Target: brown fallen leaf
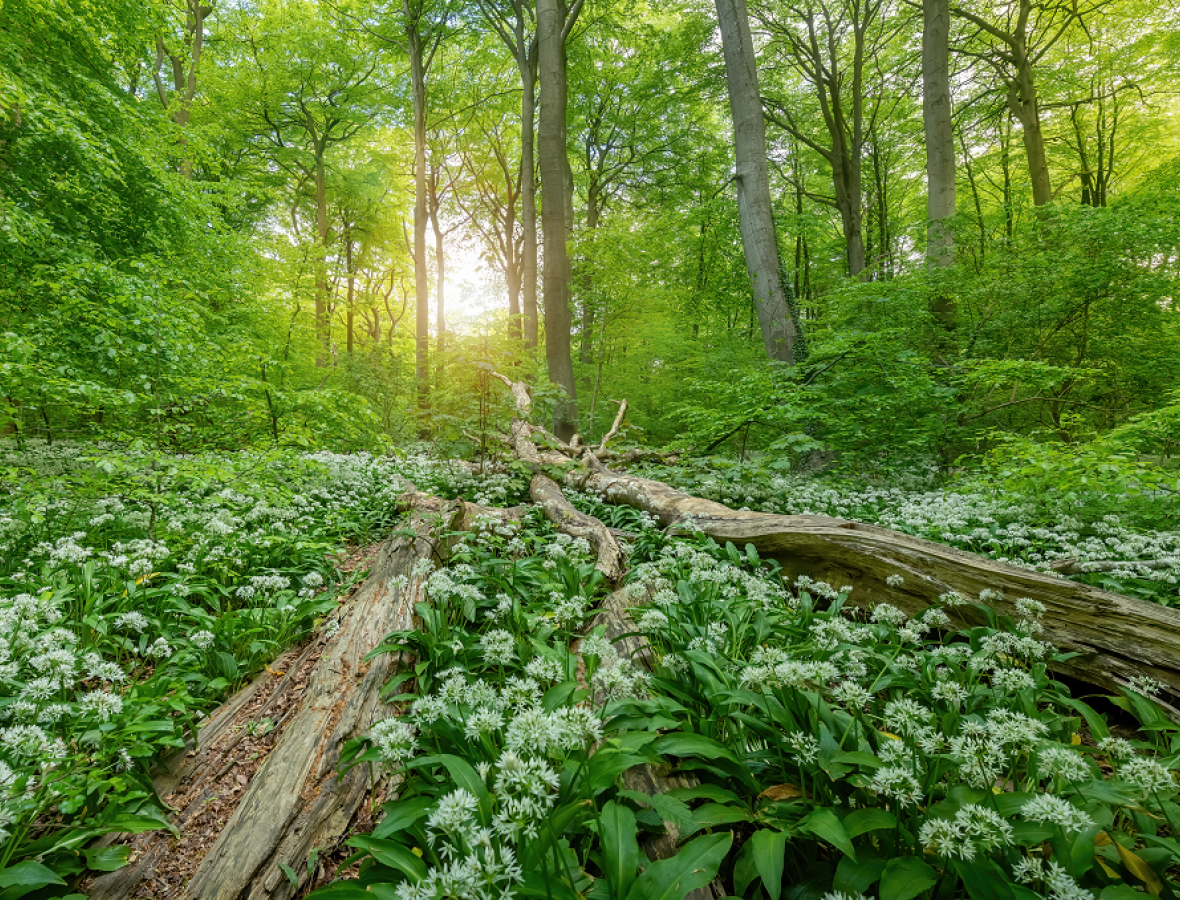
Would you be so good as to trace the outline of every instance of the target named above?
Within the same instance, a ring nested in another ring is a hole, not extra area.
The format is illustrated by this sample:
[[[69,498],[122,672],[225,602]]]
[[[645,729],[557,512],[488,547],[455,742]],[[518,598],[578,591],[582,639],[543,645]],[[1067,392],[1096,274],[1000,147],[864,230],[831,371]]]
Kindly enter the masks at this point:
[[[759,796],[761,798],[766,798],[773,801],[779,801],[801,797],[805,797],[805,792],[795,785],[787,783],[772,786],[764,790]]]

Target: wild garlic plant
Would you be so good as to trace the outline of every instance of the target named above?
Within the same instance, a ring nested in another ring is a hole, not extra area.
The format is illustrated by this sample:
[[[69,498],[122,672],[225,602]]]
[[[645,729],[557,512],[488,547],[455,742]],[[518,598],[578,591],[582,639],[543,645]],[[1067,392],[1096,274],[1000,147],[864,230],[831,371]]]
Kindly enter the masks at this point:
[[[652,747],[682,757],[681,765],[722,794],[692,812],[699,822],[735,822],[783,833],[786,873],[769,865],[763,851],[775,838],[748,842],[733,867],[739,891],[759,883],[774,897],[782,888],[774,879],[809,880],[854,897],[874,893],[882,900],[907,900],[919,894],[981,897],[979,883],[1000,884],[992,896],[1088,899],[1136,884],[1157,889],[1180,859],[1173,823],[1177,822],[1175,756],[1157,757],[1151,744],[1111,737],[1102,718],[1051,678],[1048,669],[1058,652],[1038,638],[1043,607],[1031,600],[1017,600],[1018,619],[1001,622],[988,605],[996,596],[942,598],[946,606],[972,602],[991,625],[954,631],[940,606],[911,618],[883,598],[864,611],[848,608],[849,591],[801,577],[788,586],[753,554],[705,541],[670,546],[633,574],[634,618],[659,655],[649,700],[628,700],[616,709],[638,722],[645,715],[668,730]],[[1128,690],[1127,708],[1151,705],[1143,696]]]
[[[602,865],[591,860],[593,836],[602,832],[597,819],[623,771],[652,759],[641,752],[652,735],[612,730],[599,699],[644,691],[645,682],[598,632],[580,641],[580,657],[573,644],[601,582],[585,540],[572,540],[530,521],[523,528],[488,522],[453,547],[454,564],[442,570],[422,563],[427,599],[416,607],[422,627],[393,635],[376,652],[413,652],[415,664],[395,678],[388,689],[413,688],[390,698],[402,705],[401,714],[379,722],[345,753],[350,765],[366,764],[404,776],[400,798],[385,805],[385,818],[372,834],[351,839],[365,861],[359,885],[395,885],[400,900],[454,897],[500,899],[516,895],[563,898],[585,891]],[[336,896],[355,889],[342,883],[323,893]]]
[[[89,445],[30,444],[21,452],[0,448],[0,681],[0,879],[17,866],[21,876],[56,885],[88,864],[115,867],[118,855],[87,857],[84,844],[99,833],[166,826],[148,776],[150,763],[180,746],[194,732],[199,716],[286,647],[303,637],[337,601],[330,588],[337,578],[330,559],[345,539],[363,540],[391,529],[398,516],[394,501],[410,480],[429,490],[471,492],[475,483],[467,471],[416,457],[399,460],[366,455],[255,453],[178,456]],[[502,478],[481,488],[491,497],[502,497],[512,484]]]

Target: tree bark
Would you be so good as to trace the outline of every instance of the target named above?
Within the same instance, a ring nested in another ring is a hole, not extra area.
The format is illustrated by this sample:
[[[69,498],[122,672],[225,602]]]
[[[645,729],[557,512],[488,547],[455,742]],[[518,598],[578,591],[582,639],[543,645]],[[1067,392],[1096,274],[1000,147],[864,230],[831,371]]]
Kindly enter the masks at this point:
[[[567,242],[570,222],[567,213],[572,207],[566,139],[567,83],[565,36],[567,13],[563,0],[537,0],[538,54],[541,104],[538,143],[543,200],[542,221],[544,249],[543,296],[545,316],[546,355],[549,379],[565,391],[566,396],[557,402],[553,416],[553,430],[558,439],[567,440],[577,431],[577,399],[571,348],[571,270]]]
[[[926,144],[927,198],[927,239],[926,262],[931,267],[948,267],[954,260],[954,237],[949,221],[955,213],[956,195],[954,137],[949,79],[949,36],[950,14],[949,0],[923,0],[922,76],[923,80],[923,121]],[[937,307],[935,313],[946,327],[953,324],[953,309],[940,311]]]
[[[415,348],[417,395],[420,412],[429,407],[429,290],[425,242],[427,222],[426,151],[426,126],[427,104],[426,79],[428,66],[424,37],[420,31],[423,8],[422,0],[403,0],[407,45],[410,60],[413,130],[415,154],[415,187],[413,253],[415,280]],[[424,425],[420,430],[420,436],[426,437]]]
[[[318,244],[316,254],[315,328],[318,345],[316,363],[317,367],[327,367],[329,363],[330,347],[330,335],[327,303],[329,291],[327,271],[327,255],[329,247],[329,237],[327,213],[325,163],[324,158],[326,150],[324,142],[316,135],[314,147],[315,156],[314,169]]]
[[[734,133],[738,206],[743,245],[753,298],[768,359],[794,363],[796,333],[789,302],[784,290],[770,194],[765,129],[754,51],[745,0],[715,0],[721,32]]]

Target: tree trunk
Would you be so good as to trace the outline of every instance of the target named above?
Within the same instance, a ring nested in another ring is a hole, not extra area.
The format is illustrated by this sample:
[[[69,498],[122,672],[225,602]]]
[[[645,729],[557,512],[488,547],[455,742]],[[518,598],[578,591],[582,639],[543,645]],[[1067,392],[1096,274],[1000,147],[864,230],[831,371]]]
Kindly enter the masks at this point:
[[[427,222],[426,173],[426,120],[427,110],[425,49],[419,27],[420,8],[413,9],[410,0],[403,0],[410,62],[415,156],[415,187],[413,253],[415,280],[415,305],[416,379],[419,411],[425,411],[429,405],[429,290],[425,242]],[[420,436],[425,437],[428,430],[423,424],[420,428]]]
[[[316,258],[315,324],[317,343],[316,366],[321,367],[328,367],[330,333],[327,306],[329,288],[327,272],[328,230],[326,191],[326,180],[324,158],[325,149],[323,143],[317,140],[315,151],[314,173],[318,244]]]
[[[346,330],[346,348],[348,355],[352,356],[354,352],[355,318],[355,273],[353,269],[352,253],[353,243],[351,233],[346,238],[347,295]]]
[[[518,61],[522,82],[522,142],[520,171],[521,185],[521,219],[523,234],[523,257],[521,281],[524,344],[527,351],[534,351],[539,345],[539,321],[537,295],[537,280],[538,237],[536,192],[535,131],[536,84],[537,80],[536,41],[523,51],[525,59]]]
[[[571,203],[566,138],[567,87],[566,57],[563,31],[567,15],[562,0],[537,0],[538,54],[541,104],[538,146],[543,197],[542,224],[544,247],[543,296],[545,316],[546,356],[550,381],[564,389],[566,396],[557,402],[554,410],[553,431],[562,440],[569,440],[577,430],[577,406],[571,347],[571,269],[567,245],[568,233],[567,210]]]
[[[764,121],[753,46],[745,0],[715,0],[722,38],[735,142],[737,195],[743,245],[753,296],[766,353],[769,359],[793,363],[796,333],[789,302],[784,290],[770,194]]]
[[[1047,164],[1046,150],[1039,115],[1039,101],[1031,64],[1025,53],[1018,57],[1018,66],[1015,80],[1008,84],[1007,91],[1009,109],[1016,116],[1022,127],[1022,138],[1025,148],[1034,205],[1039,207],[1052,202],[1052,191]]]
[[[956,197],[954,138],[949,80],[949,33],[950,17],[949,0],[923,0],[922,76],[923,80],[923,121],[926,144],[927,198],[927,239],[926,262],[931,267],[948,267],[954,260],[954,237],[949,221],[955,213]],[[940,310],[934,312],[945,327],[953,327],[954,309]]]
[[[440,199],[434,195],[430,208],[430,217],[435,243],[436,283],[436,350],[438,357],[436,361],[436,378],[440,389],[444,363],[442,358],[446,348],[445,297],[445,269],[444,236],[439,220],[438,210]]]

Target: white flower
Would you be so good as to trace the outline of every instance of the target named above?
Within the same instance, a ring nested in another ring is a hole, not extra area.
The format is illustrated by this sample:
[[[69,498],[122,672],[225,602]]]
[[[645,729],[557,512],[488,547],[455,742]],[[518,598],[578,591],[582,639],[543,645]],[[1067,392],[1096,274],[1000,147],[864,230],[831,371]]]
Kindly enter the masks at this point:
[[[819,746],[819,741],[814,735],[802,732],[794,732],[786,735],[785,742],[790,747],[797,758],[804,763],[813,763],[818,758]]]
[[[165,659],[171,656],[173,651],[165,638],[160,637],[149,646],[146,652],[146,655]]]
[[[1038,769],[1043,777],[1058,778],[1071,782],[1088,781],[1091,776],[1091,770],[1080,753],[1068,747],[1057,745],[1042,745],[1038,750]]]
[[[1080,831],[1093,825],[1093,820],[1088,814],[1074,806],[1064,799],[1052,794],[1040,794],[1028,800],[1022,805],[1021,810],[1026,819],[1043,824],[1056,825],[1068,831]]]
[[[148,626],[148,620],[139,612],[132,611],[119,615],[114,622],[114,628],[121,630],[129,630],[139,633],[145,630]]]
[[[80,703],[83,712],[94,714],[103,722],[108,721],[111,717],[120,713],[123,707],[122,699],[118,695],[102,691],[92,691],[82,696]]]
[[[874,792],[896,800],[902,805],[910,805],[918,803],[922,796],[920,786],[917,780],[911,772],[906,769],[895,766],[888,766],[878,769],[869,785],[869,789]]]
[[[1154,759],[1137,756],[1123,763],[1118,770],[1119,777],[1137,787],[1144,792],[1168,796],[1176,791],[1176,784],[1172,774],[1167,768]]]
[[[1027,884],[1041,880],[1044,876],[1045,868],[1043,859],[1028,857],[1022,857],[1013,864],[1013,877],[1018,883]]]
[[[206,630],[202,630],[195,633],[190,636],[190,640],[197,649],[203,651],[207,650],[213,645],[215,638],[212,632]]]
[[[396,718],[387,718],[373,725],[369,732],[369,736],[385,761],[392,763],[401,762],[412,757],[417,748],[415,732],[411,726]]]
[[[481,645],[484,657],[489,665],[510,665],[515,658],[515,637],[509,632],[502,629],[493,629],[485,634],[481,640]]]

